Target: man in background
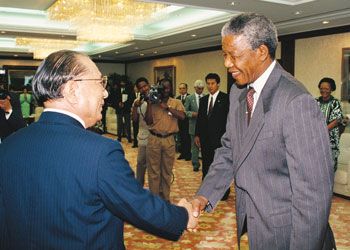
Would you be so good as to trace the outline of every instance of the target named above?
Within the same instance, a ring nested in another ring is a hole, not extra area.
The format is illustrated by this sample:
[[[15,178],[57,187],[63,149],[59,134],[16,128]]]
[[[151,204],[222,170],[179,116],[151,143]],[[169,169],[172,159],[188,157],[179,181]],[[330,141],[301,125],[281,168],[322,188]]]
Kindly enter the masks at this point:
[[[180,153],[179,157],[176,159],[184,159],[187,161],[191,160],[191,141],[189,133],[189,120],[186,116],[184,120],[178,120],[179,131],[178,135],[180,140],[180,150],[179,148]],[[180,95],[176,97],[176,99],[181,100],[182,104],[185,105],[185,102],[189,95],[187,92],[188,91],[188,87],[186,83],[180,83],[179,86],[179,93]]]
[[[186,227],[192,228],[197,222],[190,216],[191,206],[183,200],[179,203],[186,208],[172,205],[142,187],[136,179],[128,163],[124,157],[124,152],[119,142],[109,139],[86,130],[102,118],[101,112],[104,101],[108,94],[105,88],[107,83],[102,77],[101,73],[88,56],[77,52],[64,50],[53,53],[42,62],[33,78],[33,92],[39,105],[43,104],[44,110],[39,121],[7,138],[0,146],[0,249],[70,249],[74,250],[97,249],[110,249],[121,250],[125,249],[123,241],[123,222],[127,221],[134,226],[153,234],[171,240],[178,240]],[[22,153],[18,158],[18,151]]]
[[[189,122],[189,132],[191,139],[191,158],[193,169],[193,171],[199,171],[200,166],[199,159],[199,147],[195,144],[194,140],[195,134],[196,121],[197,121],[200,98],[204,95],[202,95],[204,87],[204,84],[202,80],[196,80],[194,83],[195,94],[190,95],[186,98],[185,105],[186,117],[188,118]]]
[[[315,100],[307,91],[304,86],[282,68],[275,59],[276,48],[278,43],[276,27],[267,17],[255,13],[245,13],[234,17],[223,26],[222,33],[222,47],[225,66],[237,83],[230,88],[230,111],[228,117],[227,131],[222,138],[222,147],[216,150],[214,161],[195,198],[192,202],[197,216],[200,210],[212,211],[227,188],[234,182],[236,194],[237,236],[239,241],[243,233],[248,233],[249,249],[255,250],[276,249],[283,250],[312,249],[327,250],[334,249],[332,233],[328,224],[332,195],[333,179],[334,175],[327,128],[322,114]]]
[[[147,103],[149,92],[149,83],[147,79],[143,77],[139,77],[136,81],[135,85],[137,88],[140,95],[135,99],[132,110],[132,115],[133,123],[138,123],[139,127],[137,136],[138,144],[138,150],[136,172],[136,177],[142,186],[144,186],[146,169],[147,169],[146,150],[148,139],[150,133],[149,130],[149,126],[146,124],[145,117],[147,109]]]
[[[21,128],[25,127],[26,123],[22,116],[21,109],[19,101],[18,96],[14,95],[7,90],[4,84],[1,84],[0,87],[0,143],[8,136],[16,131]]]
[[[173,176],[173,167],[175,159],[175,141],[174,136],[179,131],[178,126],[178,119],[184,120],[185,116],[184,107],[180,101],[171,97],[172,92],[173,94],[172,83],[167,79],[162,79],[158,91],[157,98],[149,97],[148,102],[146,116],[146,122],[150,129],[150,133],[147,146],[147,157],[148,179],[149,187],[152,192],[166,200],[170,201],[170,189]]]
[[[202,158],[202,180],[205,178],[213,161],[215,152],[216,149],[221,147],[221,138],[226,130],[226,124],[229,107],[229,98],[227,94],[222,92],[219,90],[220,84],[220,78],[218,74],[214,73],[209,73],[205,78],[209,94],[201,98],[199,107],[195,133],[195,142],[197,146],[201,148]],[[227,191],[222,198],[222,200],[227,200],[230,190],[228,186]]]
[[[132,85],[128,80],[126,76],[123,76],[121,80],[116,89],[116,105],[115,110],[116,108],[117,122],[117,135],[118,141],[121,141],[126,132],[127,139],[130,144],[132,142],[131,131],[131,108],[133,103],[135,99],[135,94]]]
[[[139,119],[134,120],[133,111],[132,109],[132,119],[133,137],[133,143],[132,148],[137,148],[138,146],[138,140],[139,126]],[[137,80],[134,86],[135,100],[133,104],[133,108],[135,105],[135,101],[137,100],[141,100],[140,95],[142,94],[137,86]],[[147,78],[147,85],[149,85],[148,82]]]

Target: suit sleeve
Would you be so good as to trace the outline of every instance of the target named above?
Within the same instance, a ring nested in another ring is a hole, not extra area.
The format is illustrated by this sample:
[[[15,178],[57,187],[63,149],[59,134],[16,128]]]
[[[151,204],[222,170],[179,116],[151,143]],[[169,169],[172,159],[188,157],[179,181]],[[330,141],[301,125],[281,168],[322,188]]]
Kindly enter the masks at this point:
[[[8,126],[11,128],[12,132],[14,132],[21,128],[25,127],[27,125],[25,120],[23,118],[20,110],[16,110],[14,109],[9,118],[10,119],[7,119]]]
[[[200,101],[198,111],[198,115],[195,130],[195,136],[201,136],[201,131],[203,126],[205,126],[205,122],[204,117],[206,109],[204,102],[204,97],[200,99]]]
[[[134,174],[124,156],[124,153],[119,143],[113,142],[101,157],[98,172],[98,183],[100,195],[107,208],[117,217],[132,224],[136,227],[163,238],[171,240],[178,240],[187,226],[188,214],[185,208],[176,206],[169,203],[154,195],[149,191],[143,188],[134,177]]]
[[[2,191],[0,187],[0,249],[10,249],[9,246],[9,242],[8,237],[6,220],[5,209],[3,202],[2,193],[1,193]]]
[[[292,100],[287,106],[283,121],[283,137],[285,141],[286,149],[286,156],[290,177],[290,183],[292,190],[292,225],[291,240],[289,249],[303,249],[309,245],[308,249],[322,249],[324,239],[327,226],[331,203],[333,182],[333,167],[331,157],[328,133],[322,114],[315,100],[310,95],[302,94]]]
[[[185,99],[185,101],[184,105],[186,117],[191,119],[192,118],[192,114],[193,112],[191,108],[191,99],[193,98],[189,97]]]
[[[230,115],[228,115],[227,120],[226,127],[226,131],[221,139],[221,148],[216,149],[214,158],[213,162],[210,166],[209,171],[202,183],[197,193],[197,194],[205,197],[209,200],[209,205],[204,209],[208,212],[212,212],[226,191],[230,186],[234,178],[233,164],[232,155],[231,138],[230,129]]]

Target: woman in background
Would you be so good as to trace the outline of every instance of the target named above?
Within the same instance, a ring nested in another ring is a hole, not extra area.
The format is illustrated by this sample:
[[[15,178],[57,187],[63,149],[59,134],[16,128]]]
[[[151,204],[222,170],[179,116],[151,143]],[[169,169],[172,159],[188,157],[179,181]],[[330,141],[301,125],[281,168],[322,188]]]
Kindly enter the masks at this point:
[[[339,100],[333,97],[330,93],[336,90],[336,86],[335,81],[331,78],[326,77],[321,79],[318,85],[320,92],[321,96],[316,99],[320,106],[321,110],[325,116],[327,125],[329,132],[330,142],[333,160],[334,160],[334,172],[337,168],[337,162],[339,154],[339,146],[340,134],[338,126],[341,122],[343,117],[342,112],[341,106]]]
[[[32,95],[29,93],[28,92],[28,86],[26,86],[23,88],[23,92],[24,93],[20,94],[20,101],[22,114],[23,118],[25,118],[29,117],[31,113],[30,111],[32,99]]]

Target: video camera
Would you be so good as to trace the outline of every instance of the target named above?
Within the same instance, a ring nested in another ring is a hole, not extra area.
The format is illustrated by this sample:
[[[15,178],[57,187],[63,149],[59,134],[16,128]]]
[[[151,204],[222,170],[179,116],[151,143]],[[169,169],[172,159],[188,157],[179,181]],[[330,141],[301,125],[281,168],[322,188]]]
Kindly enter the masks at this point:
[[[141,100],[148,101],[148,100],[153,104],[155,104],[160,103],[163,95],[163,86],[161,85],[152,85],[150,88],[149,93],[147,94],[141,94],[140,97]]]
[[[0,100],[4,100],[8,97],[6,96],[9,96],[9,92],[8,91],[4,89],[0,89]]]

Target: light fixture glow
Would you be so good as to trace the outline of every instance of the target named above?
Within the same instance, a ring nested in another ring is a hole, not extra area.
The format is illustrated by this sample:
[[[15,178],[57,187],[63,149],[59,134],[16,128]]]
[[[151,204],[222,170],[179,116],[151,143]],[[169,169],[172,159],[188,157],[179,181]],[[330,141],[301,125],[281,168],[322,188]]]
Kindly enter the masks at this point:
[[[133,39],[133,30],[138,26],[140,26],[147,22],[160,16],[161,10],[167,6],[163,4],[153,3],[148,3],[131,0],[76,0],[72,1],[62,0],[57,0],[48,10],[49,17],[51,20],[62,21],[69,21],[73,27],[77,30],[77,39],[83,41],[93,41],[97,42],[101,41],[119,43],[124,43]]]

